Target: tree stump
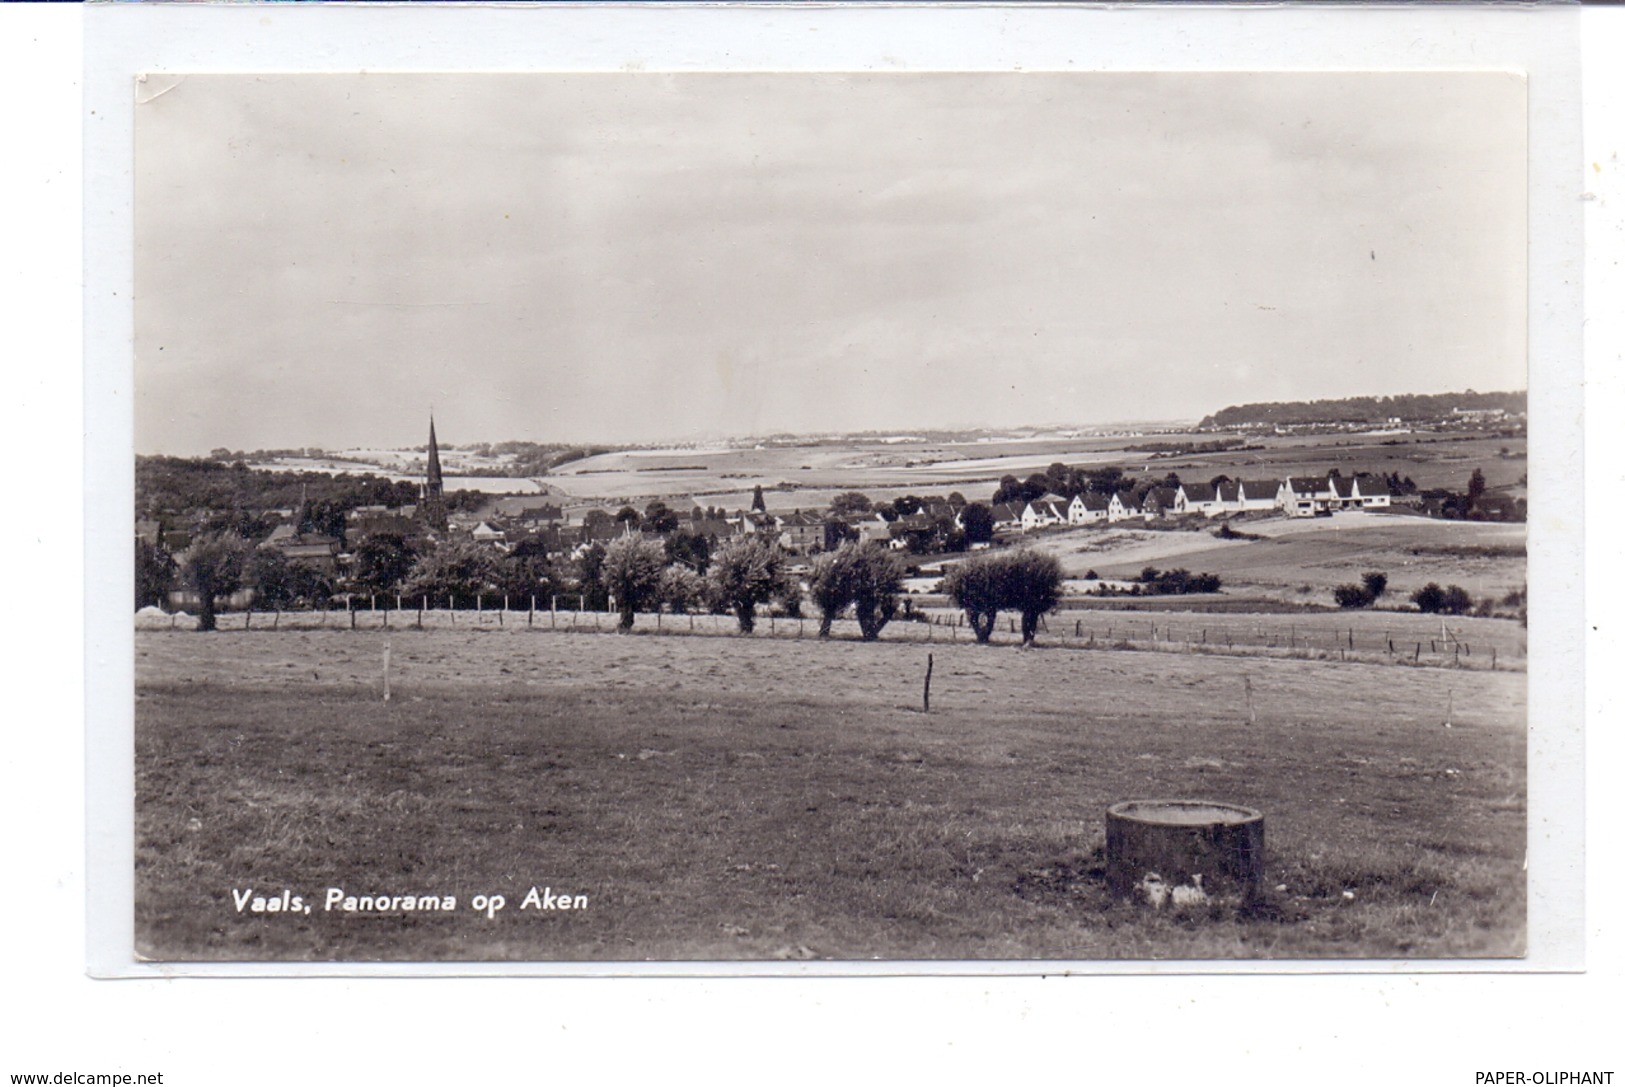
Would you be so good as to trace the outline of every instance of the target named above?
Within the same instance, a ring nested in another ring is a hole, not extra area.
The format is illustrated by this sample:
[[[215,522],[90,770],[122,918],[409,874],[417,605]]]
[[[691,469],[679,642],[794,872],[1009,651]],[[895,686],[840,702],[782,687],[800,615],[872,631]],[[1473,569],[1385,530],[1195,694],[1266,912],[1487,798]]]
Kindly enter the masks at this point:
[[[1107,810],[1107,879],[1111,892],[1120,899],[1132,898],[1155,908],[1197,906],[1248,906],[1261,900],[1264,887],[1264,816],[1256,810],[1227,804],[1192,800],[1139,800],[1115,804]]]

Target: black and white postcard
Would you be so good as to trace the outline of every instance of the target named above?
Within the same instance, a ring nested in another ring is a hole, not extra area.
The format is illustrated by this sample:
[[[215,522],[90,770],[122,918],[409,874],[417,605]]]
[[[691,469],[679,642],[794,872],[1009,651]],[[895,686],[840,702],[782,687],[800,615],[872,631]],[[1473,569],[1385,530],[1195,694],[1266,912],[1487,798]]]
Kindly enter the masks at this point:
[[[134,953],[157,962],[718,962],[1517,959],[1526,943],[1529,442],[1527,85],[1516,71],[623,73],[150,74],[136,82],[134,110]]]

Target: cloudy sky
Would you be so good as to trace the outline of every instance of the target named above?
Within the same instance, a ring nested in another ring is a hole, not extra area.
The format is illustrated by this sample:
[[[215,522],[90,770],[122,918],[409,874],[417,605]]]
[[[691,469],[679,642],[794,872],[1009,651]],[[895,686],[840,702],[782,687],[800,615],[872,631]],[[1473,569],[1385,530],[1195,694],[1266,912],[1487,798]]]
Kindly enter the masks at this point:
[[[1192,419],[1234,402],[1525,386],[1525,115],[1523,79],[1500,73],[623,75],[294,75],[151,77],[136,105],[136,444],[138,452],[420,444],[431,405],[445,441],[650,441],[773,432]]]

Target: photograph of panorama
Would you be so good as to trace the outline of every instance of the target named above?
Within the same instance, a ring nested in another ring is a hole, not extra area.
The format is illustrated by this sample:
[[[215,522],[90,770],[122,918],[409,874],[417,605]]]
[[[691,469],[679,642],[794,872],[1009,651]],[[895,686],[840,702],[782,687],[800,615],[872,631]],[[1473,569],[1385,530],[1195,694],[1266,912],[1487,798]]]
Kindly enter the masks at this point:
[[[1509,73],[1118,73],[628,74],[168,75],[140,79],[135,102],[135,955],[150,961],[1047,961],[1505,958],[1523,955],[1526,931],[1526,116],[1524,80]]]

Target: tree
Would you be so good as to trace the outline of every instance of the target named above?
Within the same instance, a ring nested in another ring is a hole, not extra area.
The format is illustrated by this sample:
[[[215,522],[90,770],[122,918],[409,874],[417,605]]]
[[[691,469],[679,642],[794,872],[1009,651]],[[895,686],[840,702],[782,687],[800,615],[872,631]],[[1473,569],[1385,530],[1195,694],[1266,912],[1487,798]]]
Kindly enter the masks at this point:
[[[705,579],[693,569],[682,565],[669,565],[661,572],[658,590],[660,602],[669,607],[674,613],[683,614],[703,608],[707,586]]]
[[[820,612],[819,637],[829,637],[832,623],[851,602],[850,565],[842,560],[846,551],[844,544],[839,550],[820,555],[814,560],[808,580],[809,595]]]
[[[494,589],[501,574],[496,554],[492,549],[469,540],[458,539],[443,542],[419,557],[403,587],[403,593],[413,597],[460,597],[470,601],[480,594]]]
[[[417,557],[416,548],[403,535],[392,533],[377,533],[367,537],[354,549],[355,579],[358,586],[367,591],[385,594],[396,592],[411,574]]]
[[[1481,469],[1475,468],[1470,478],[1468,487],[1467,496],[1469,507],[1476,503],[1486,490],[1486,480]]]
[[[1014,474],[1007,474],[1001,477],[999,486],[992,497],[991,501],[993,505],[1026,501],[1022,496],[1022,483]]]
[[[869,512],[873,509],[873,503],[866,495],[860,492],[852,491],[836,495],[831,501],[829,511],[832,516],[838,518],[846,518]]]
[[[751,508],[752,512],[766,512],[765,499],[761,485],[754,486]]]
[[[1040,473],[1033,473],[1022,483],[1019,501],[1024,503],[1035,501],[1053,489],[1052,482],[1047,475]]]
[[[648,504],[644,512],[642,526],[645,531],[663,535],[669,534],[677,531],[681,524],[681,518],[662,501],[656,500]]]
[[[883,546],[872,542],[868,544],[848,543],[816,560],[809,582],[810,592],[821,613],[820,637],[828,636],[833,619],[848,606],[853,607],[863,641],[875,641],[884,626],[894,617],[904,574],[903,562]]]
[[[967,543],[971,544],[992,542],[994,532],[994,517],[990,507],[981,503],[972,503],[965,506],[960,515],[960,519]]]
[[[305,563],[288,559],[280,549],[262,546],[253,551],[247,562],[243,582],[253,589],[260,602],[278,609],[297,605],[303,602],[325,602],[332,594],[332,582],[322,572]]]
[[[605,610],[608,606],[608,591],[604,583],[602,575],[606,551],[602,544],[593,543],[580,554],[576,561],[575,581],[577,589],[580,594],[582,607],[595,611]]]
[[[998,612],[1003,605],[999,564],[1004,557],[985,553],[957,564],[949,571],[943,582],[943,590],[955,606],[963,610],[978,642],[987,644],[994,629]]]
[[[560,580],[548,552],[547,539],[541,535],[532,535],[520,541],[499,564],[499,585],[502,591],[523,600],[535,597],[545,600],[558,589]]]
[[[1383,596],[1387,587],[1387,578],[1385,573],[1376,571],[1370,571],[1362,574],[1362,583],[1363,587],[1373,602]]]
[[[629,505],[621,508],[614,517],[615,522],[623,526],[623,530],[627,529],[636,530],[641,526],[642,516],[636,509]]]
[[[245,564],[244,582],[254,590],[257,599],[261,604],[278,609],[290,606],[296,598],[290,574],[290,563],[286,555],[277,547],[261,546],[253,551]]]
[[[150,606],[163,606],[176,577],[176,563],[168,551],[161,546],[137,539],[135,549],[135,605],[137,609]]]
[[[999,557],[1003,565],[1002,576],[1003,598],[1005,605],[1022,613],[1021,627],[1023,644],[1032,644],[1035,640],[1040,617],[1055,610],[1060,601],[1063,576],[1059,561],[1054,555],[1026,548]]]
[[[680,531],[668,536],[665,541],[666,560],[668,564],[679,564],[689,568],[698,574],[704,573],[710,561],[711,545],[709,538],[692,532]]]
[[[842,551],[849,551],[852,570],[851,581],[853,592],[852,606],[859,625],[862,641],[875,641],[881,630],[895,615],[898,597],[902,589],[904,570],[901,560],[879,543],[843,545]]]
[[[632,629],[636,612],[658,602],[661,576],[665,559],[664,547],[659,541],[633,536],[617,539],[606,548],[602,570],[603,583],[612,596],[620,614],[619,627],[622,632]]]
[[[753,633],[756,607],[784,593],[788,580],[785,555],[776,541],[759,534],[731,537],[713,555],[708,577],[716,600],[737,617],[741,633]]]
[[[181,565],[180,571],[184,583],[197,594],[199,602],[197,631],[212,631],[216,629],[216,598],[230,594],[240,587],[249,552],[248,544],[239,537],[228,533],[195,540]]]

